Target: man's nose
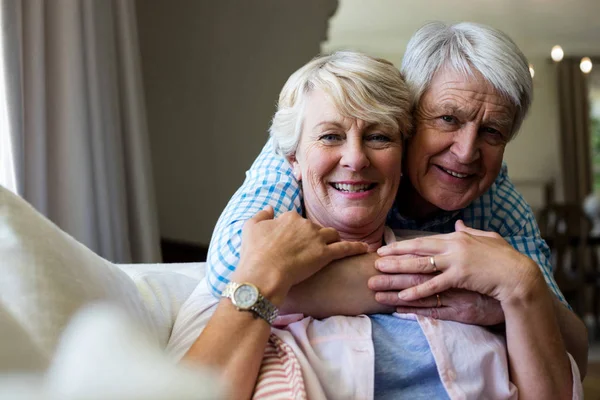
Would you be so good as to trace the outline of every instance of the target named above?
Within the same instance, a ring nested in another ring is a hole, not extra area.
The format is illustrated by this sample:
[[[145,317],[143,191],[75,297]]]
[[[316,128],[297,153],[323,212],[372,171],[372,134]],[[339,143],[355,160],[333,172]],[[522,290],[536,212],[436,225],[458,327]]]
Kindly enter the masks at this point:
[[[480,153],[478,135],[478,127],[474,125],[469,125],[461,127],[461,129],[454,133],[454,140],[450,151],[455,155],[457,159],[460,163],[467,164],[474,162],[480,157]]]

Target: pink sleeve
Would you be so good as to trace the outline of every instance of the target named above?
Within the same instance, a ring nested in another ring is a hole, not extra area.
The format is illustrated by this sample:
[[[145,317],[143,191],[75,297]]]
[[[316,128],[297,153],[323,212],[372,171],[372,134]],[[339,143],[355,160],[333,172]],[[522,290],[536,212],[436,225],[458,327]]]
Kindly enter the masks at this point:
[[[583,388],[580,373],[578,367],[573,358],[568,352],[568,354],[571,365],[572,377],[573,381],[572,398],[575,400],[584,399]]]

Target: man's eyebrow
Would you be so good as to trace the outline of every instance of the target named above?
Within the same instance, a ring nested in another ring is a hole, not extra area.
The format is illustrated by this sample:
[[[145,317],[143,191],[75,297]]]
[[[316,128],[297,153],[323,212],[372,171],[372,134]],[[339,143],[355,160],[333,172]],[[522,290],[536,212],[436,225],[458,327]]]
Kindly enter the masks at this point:
[[[467,109],[456,104],[451,102],[443,102],[443,103],[439,105],[438,109],[449,114],[460,115],[465,116],[463,115],[468,115],[469,113]]]
[[[508,116],[500,116],[496,117],[492,117],[488,119],[485,123],[496,126],[505,127],[509,127],[510,125],[511,127],[514,122],[514,118],[512,118]]]
[[[503,127],[512,125],[514,121],[514,118],[501,112],[494,116],[490,117],[484,120],[484,123],[487,124]],[[461,116],[465,116],[469,117],[469,112],[466,108],[450,102],[439,104],[441,105],[437,108],[441,111],[453,115]]]

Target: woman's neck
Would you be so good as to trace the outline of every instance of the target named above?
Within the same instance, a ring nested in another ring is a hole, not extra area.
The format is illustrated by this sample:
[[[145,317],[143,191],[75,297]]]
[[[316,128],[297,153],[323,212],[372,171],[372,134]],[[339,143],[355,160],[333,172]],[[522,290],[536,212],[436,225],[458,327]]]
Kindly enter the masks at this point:
[[[339,231],[340,239],[346,241],[358,241],[363,242],[368,244],[368,252],[374,252],[383,245],[383,239],[385,227],[385,224],[383,224],[375,229],[375,230],[368,234],[351,233]]]

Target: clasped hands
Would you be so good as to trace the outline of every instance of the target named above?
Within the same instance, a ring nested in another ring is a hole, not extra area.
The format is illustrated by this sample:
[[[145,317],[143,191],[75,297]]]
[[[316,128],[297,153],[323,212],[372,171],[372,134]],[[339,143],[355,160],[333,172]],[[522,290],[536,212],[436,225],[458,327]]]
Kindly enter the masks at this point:
[[[285,301],[281,308],[284,313],[303,313],[320,319],[333,315],[355,315],[374,312],[380,307],[404,313],[413,313],[440,319],[485,326],[497,325],[505,321],[504,305],[517,304],[533,292],[533,287],[548,289],[538,265],[515,249],[498,234],[471,229],[458,220],[455,233],[430,236],[396,242],[377,249],[378,258],[363,254],[359,260],[372,260],[367,263],[360,261],[356,264],[343,262],[328,264],[335,260],[350,260],[349,256],[365,253],[367,249],[363,242],[342,242],[335,230],[318,226],[290,211],[273,220],[273,209],[259,212],[244,228],[241,265],[235,273],[236,279],[259,283],[262,291],[277,305]],[[247,247],[254,251],[243,251]]]
[[[461,220],[456,225],[456,232],[452,234],[430,236],[393,243],[378,250],[379,258],[375,263],[375,267],[381,274],[371,277],[368,282],[369,288],[376,292],[375,299],[382,304],[396,307],[396,312],[417,314],[439,319],[450,320],[471,324],[489,326],[504,322],[504,314],[501,301],[511,296],[511,286],[518,286],[520,282],[539,278],[528,262],[501,237],[495,233],[480,231],[466,227]]]

